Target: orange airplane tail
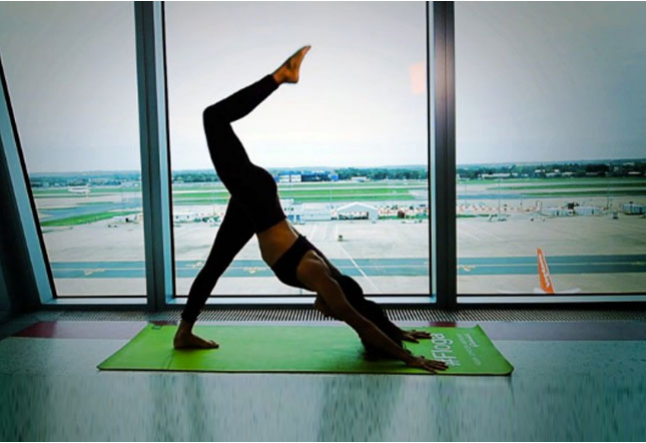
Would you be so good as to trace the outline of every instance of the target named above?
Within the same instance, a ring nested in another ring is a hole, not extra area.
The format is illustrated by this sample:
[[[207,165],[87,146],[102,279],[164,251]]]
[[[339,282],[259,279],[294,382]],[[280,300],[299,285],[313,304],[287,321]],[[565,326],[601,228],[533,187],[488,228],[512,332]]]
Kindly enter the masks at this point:
[[[539,248],[537,249],[538,257],[538,268],[540,280],[541,289],[547,294],[555,294],[554,289],[548,266],[542,250]]]

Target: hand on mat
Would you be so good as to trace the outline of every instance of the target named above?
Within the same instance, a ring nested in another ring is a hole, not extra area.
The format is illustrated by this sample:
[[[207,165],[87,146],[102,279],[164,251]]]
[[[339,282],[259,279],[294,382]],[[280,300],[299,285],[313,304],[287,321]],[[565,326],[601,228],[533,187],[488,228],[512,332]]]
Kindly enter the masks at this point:
[[[419,343],[418,339],[429,339],[431,338],[431,334],[427,332],[423,331],[418,331],[412,330],[408,331],[404,330],[403,332],[402,330],[402,340],[417,343]]]
[[[436,374],[438,370],[444,370],[448,369],[448,365],[441,361],[429,360],[422,356],[413,357],[405,363],[407,366],[412,367],[423,369],[428,371],[433,374]]]

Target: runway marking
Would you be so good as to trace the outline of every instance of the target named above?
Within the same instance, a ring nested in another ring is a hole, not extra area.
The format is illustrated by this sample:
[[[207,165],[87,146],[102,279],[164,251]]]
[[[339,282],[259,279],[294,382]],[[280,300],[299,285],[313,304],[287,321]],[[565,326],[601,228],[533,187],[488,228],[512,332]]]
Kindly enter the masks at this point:
[[[84,275],[87,276],[91,275],[91,274],[103,272],[106,270],[102,268],[97,268],[99,269],[84,269]]]
[[[116,271],[128,271],[145,269],[145,266],[122,267],[98,268],[94,268],[83,266],[74,266],[72,267],[58,267],[52,270],[55,271],[78,271],[93,272]]]
[[[358,265],[356,262],[345,249],[342,245],[339,245],[341,249],[355,267],[361,274],[370,284],[374,289],[376,292],[381,294],[382,292]]]
[[[603,260],[592,260],[578,257],[562,256],[548,257],[551,266],[643,266],[646,262],[641,256],[630,260],[619,260],[613,256]],[[365,269],[374,268],[421,268],[426,267],[428,262],[421,258],[415,262],[405,261],[399,264],[397,259],[359,259],[355,260],[350,258],[351,265],[336,265],[340,267],[359,267],[357,260],[374,260],[381,261],[385,263],[367,263],[361,266]],[[522,261],[491,262],[481,261],[470,263],[469,258],[464,259],[458,258],[458,266],[505,267],[535,265],[533,257],[513,257]],[[142,263],[128,267],[108,267],[102,266],[96,267],[79,265],[65,266],[60,266],[60,263],[54,263],[56,271],[81,271],[96,272],[137,270],[146,269]],[[234,260],[228,268],[268,268],[267,265],[262,264],[262,260]],[[196,263],[176,265],[176,268],[186,270],[199,268],[204,265],[204,261],[197,261]],[[604,256],[593,256],[590,258],[598,258]],[[459,263],[463,260],[467,262]],[[483,258],[486,260],[491,258]]]

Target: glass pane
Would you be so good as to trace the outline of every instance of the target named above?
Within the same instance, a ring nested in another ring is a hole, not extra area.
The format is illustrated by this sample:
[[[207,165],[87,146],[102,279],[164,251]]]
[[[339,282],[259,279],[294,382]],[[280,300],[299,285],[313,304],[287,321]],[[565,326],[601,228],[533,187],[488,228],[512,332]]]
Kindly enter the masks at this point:
[[[457,175],[458,291],[462,294],[565,293],[586,294],[643,292],[646,281],[646,106],[646,3],[577,2],[481,3],[457,3],[456,10]]]
[[[23,152],[58,296],[90,296],[95,295],[128,296],[145,294],[144,254],[141,215],[140,168],[134,22],[133,3],[53,3],[1,2],[0,7],[0,48]]]
[[[428,258],[427,171],[426,17],[424,3],[379,3],[251,2],[178,3],[166,3],[166,33],[177,287],[177,295],[186,295],[195,276],[205,263],[230,196],[217,178],[207,148],[201,120],[204,108],[270,73],[303,44],[313,45],[304,63],[299,85],[283,85],[250,115],[232,124],[253,162],[269,170],[276,178],[286,214],[303,234],[324,252],[342,271],[357,278],[367,294],[429,294]],[[216,286],[213,294],[299,294],[299,290],[280,283],[262,260],[255,236],[244,248]]]

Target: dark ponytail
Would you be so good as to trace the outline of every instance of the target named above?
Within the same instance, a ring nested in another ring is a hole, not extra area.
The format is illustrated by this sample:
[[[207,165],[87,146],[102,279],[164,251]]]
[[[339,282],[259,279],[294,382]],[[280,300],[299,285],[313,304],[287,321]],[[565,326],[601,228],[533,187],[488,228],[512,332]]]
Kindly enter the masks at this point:
[[[345,275],[340,275],[335,278],[337,282],[341,287],[348,301],[361,315],[365,317],[374,324],[386,335],[398,345],[403,348],[403,344],[397,328],[396,330],[388,319],[385,313],[377,303],[365,299],[363,291],[358,283],[350,277]],[[382,358],[391,359],[395,357],[375,347],[362,339],[362,343],[365,350],[365,357],[371,359],[377,359]]]

